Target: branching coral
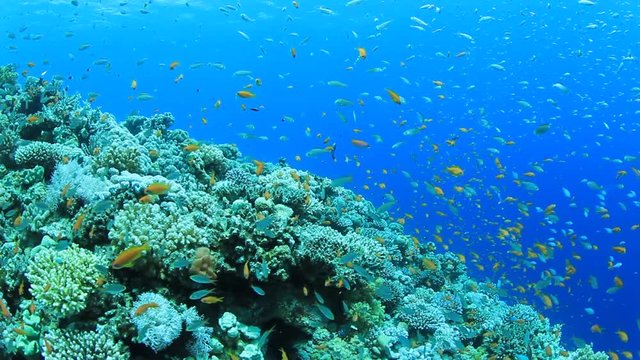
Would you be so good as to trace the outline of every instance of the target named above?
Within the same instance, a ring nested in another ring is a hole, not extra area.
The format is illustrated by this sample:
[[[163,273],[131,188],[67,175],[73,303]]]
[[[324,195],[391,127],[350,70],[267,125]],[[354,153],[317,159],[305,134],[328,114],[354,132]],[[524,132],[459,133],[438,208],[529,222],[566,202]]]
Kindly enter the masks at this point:
[[[97,281],[100,274],[96,267],[100,263],[93,252],[79,247],[75,244],[65,250],[57,251],[47,248],[40,248],[28,265],[26,276],[30,285],[29,290],[39,305],[50,310],[46,313],[54,319],[61,319],[77,313],[84,309],[87,298],[97,287]]]
[[[62,360],[75,359],[82,360],[99,359],[126,360],[130,358],[130,353],[126,346],[121,342],[115,339],[113,334],[103,331],[84,331],[56,329],[45,334],[42,344],[42,352],[45,360]]]

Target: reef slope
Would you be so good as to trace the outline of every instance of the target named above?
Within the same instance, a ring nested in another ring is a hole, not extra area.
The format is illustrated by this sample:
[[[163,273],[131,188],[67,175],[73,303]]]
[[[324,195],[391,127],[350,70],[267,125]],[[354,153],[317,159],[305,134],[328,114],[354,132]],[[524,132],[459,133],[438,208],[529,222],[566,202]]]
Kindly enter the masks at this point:
[[[464,257],[450,253],[437,253],[435,245],[405,234],[403,227],[362,197],[324,178],[289,166],[284,160],[276,164],[244,160],[236,146],[199,143],[182,130],[172,130],[173,115],[130,116],[119,124],[111,114],[92,107],[79,96],[66,94],[60,82],[28,77],[21,85],[12,66],[0,67],[0,229],[1,233],[0,314],[1,352],[4,357],[62,359],[196,358],[201,359],[598,359],[608,358],[602,353],[593,353],[588,346],[570,352],[561,345],[561,325],[553,325],[528,305],[504,303],[493,283],[475,281],[467,276]]]

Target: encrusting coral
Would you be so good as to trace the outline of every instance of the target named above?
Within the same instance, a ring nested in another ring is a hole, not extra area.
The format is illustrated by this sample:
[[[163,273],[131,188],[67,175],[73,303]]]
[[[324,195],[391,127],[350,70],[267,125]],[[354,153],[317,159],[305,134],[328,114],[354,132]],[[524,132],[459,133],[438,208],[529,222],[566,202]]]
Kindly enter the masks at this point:
[[[120,125],[113,116],[64,93],[61,82],[28,77],[21,86],[12,67],[0,67],[0,127],[4,141],[0,142],[0,199],[2,236],[0,286],[0,324],[3,337],[0,347],[1,356],[51,359],[140,358],[258,359],[287,357],[305,359],[428,359],[533,358],[606,359],[586,346],[571,353],[560,342],[560,329],[525,305],[509,305],[500,299],[493,284],[475,282],[467,276],[464,261],[451,253],[435,253],[435,246],[405,234],[401,225],[360,196],[321,177],[279,163],[243,162],[239,150],[231,145],[202,144],[190,138],[184,130],[171,130],[172,115],[131,116]]]

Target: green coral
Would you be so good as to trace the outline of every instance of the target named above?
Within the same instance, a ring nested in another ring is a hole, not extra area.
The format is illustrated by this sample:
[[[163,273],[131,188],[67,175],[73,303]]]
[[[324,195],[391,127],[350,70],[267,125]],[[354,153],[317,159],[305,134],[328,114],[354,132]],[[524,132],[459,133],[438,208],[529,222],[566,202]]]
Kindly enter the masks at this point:
[[[57,251],[47,248],[40,248],[28,265],[26,276],[30,284],[29,290],[39,305],[49,310],[47,314],[54,319],[61,319],[76,314],[85,308],[87,298],[96,288],[97,280],[100,274],[96,267],[100,263],[94,253],[86,249],[80,248],[75,244],[63,251]]]

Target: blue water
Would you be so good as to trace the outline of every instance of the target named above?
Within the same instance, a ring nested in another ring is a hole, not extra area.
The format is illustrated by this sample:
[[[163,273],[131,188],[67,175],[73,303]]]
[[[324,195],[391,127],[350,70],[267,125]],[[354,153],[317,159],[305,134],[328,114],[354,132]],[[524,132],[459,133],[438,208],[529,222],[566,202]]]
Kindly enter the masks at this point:
[[[498,282],[511,301],[530,302],[555,323],[564,323],[565,342],[592,342],[597,350],[640,353],[639,232],[631,227],[640,222],[638,197],[629,192],[640,191],[639,157],[640,79],[640,6],[637,2],[603,1],[588,6],[577,1],[538,2],[495,2],[441,1],[421,10],[422,1],[364,1],[348,7],[341,1],[314,2],[302,0],[296,10],[291,2],[149,1],[78,1],[76,6],[70,1],[23,1],[4,6],[0,16],[1,63],[14,63],[24,75],[64,78],[70,93],[97,94],[94,104],[122,119],[132,113],[173,112],[177,126],[201,141],[236,143],[247,158],[275,162],[284,157],[291,165],[333,178],[353,176],[348,186],[379,206],[393,198],[392,217],[404,219],[407,231],[428,242],[443,237],[439,246],[464,255],[473,278]],[[577,271],[559,284],[533,289],[544,273],[565,276],[568,261]],[[545,262],[525,255],[538,242],[554,252]],[[499,230],[522,224],[521,238],[498,239]],[[328,153],[315,157],[304,156],[309,150],[335,144],[336,162]],[[388,87],[404,98],[404,104],[394,104],[385,91]],[[456,164],[465,171],[459,178],[448,174],[445,169]],[[240,99],[235,93],[246,88],[257,95],[253,99]],[[545,294],[558,300],[547,310],[540,296]],[[519,181],[534,182],[540,190],[528,192]],[[525,256],[509,255],[514,244],[520,244]],[[611,294],[606,290],[614,286],[614,275],[625,283]],[[549,204],[556,204],[554,219],[542,212]],[[412,136],[402,133],[423,124],[427,128]],[[366,148],[352,146],[351,139],[365,140],[370,146]],[[617,336],[617,330],[627,331],[630,340],[624,344]],[[354,103],[342,108],[333,102],[342,97]],[[548,132],[536,136],[535,128],[550,123]],[[428,192],[430,185],[442,188],[444,197]],[[332,79],[348,84],[345,88],[326,85]],[[136,100],[142,92],[154,96],[152,101]],[[626,246],[627,254],[616,253],[612,246]],[[233,76],[239,70],[251,70],[251,76]],[[358,47],[366,49],[367,59],[359,59]],[[602,334],[590,331],[596,323],[603,328]],[[598,280],[598,288],[590,286],[590,276]],[[586,181],[594,181],[600,188],[588,187]],[[517,210],[526,204],[528,216]],[[176,60],[180,64],[172,70],[169,65]],[[503,170],[494,164],[499,157]]]

